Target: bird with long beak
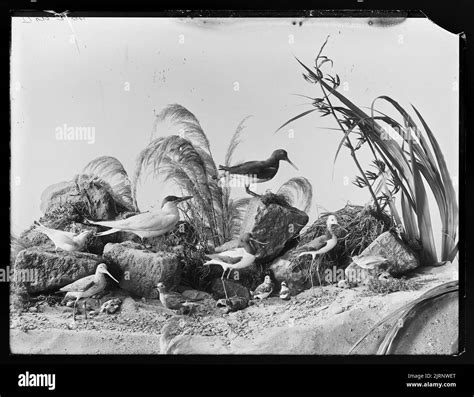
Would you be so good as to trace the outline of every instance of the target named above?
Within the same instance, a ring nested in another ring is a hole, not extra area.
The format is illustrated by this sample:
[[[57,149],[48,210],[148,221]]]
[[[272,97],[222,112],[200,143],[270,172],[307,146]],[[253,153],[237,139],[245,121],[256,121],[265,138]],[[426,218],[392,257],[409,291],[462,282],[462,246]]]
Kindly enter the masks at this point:
[[[82,299],[84,299],[84,305],[83,305],[85,317],[87,319],[86,303],[85,299],[98,294],[104,291],[107,285],[106,274],[116,282],[120,282],[116,279],[108,272],[106,264],[102,263],[97,266],[97,267],[94,275],[84,277],[59,289],[62,292],[66,292],[64,299],[71,298],[76,298],[74,305],[73,316],[74,322],[76,319],[76,309],[78,302]]]
[[[316,256],[321,255],[330,251],[337,245],[337,237],[333,229],[333,225],[339,225],[337,219],[334,215],[329,215],[326,222],[326,234],[317,237],[308,243],[298,248],[298,251],[302,251],[296,256],[299,258],[306,255],[311,255],[312,258],[311,265],[312,266]],[[319,265],[318,267],[318,279],[319,277]]]
[[[279,161],[286,161],[292,165],[297,171],[298,169],[294,163],[289,159],[286,151],[282,149],[279,149],[274,151],[268,159],[261,161],[250,161],[232,166],[224,166],[220,165],[219,169],[231,175],[244,175],[251,181],[257,183],[261,183],[269,181],[277,174],[279,167]],[[250,193],[249,187],[249,183],[246,186],[246,191]]]
[[[173,196],[167,196],[163,201],[160,209],[146,212],[135,215],[125,219],[112,221],[98,221],[100,222],[87,221],[88,223],[111,228],[112,229],[96,234],[96,236],[103,236],[121,231],[130,232],[138,235],[141,239],[154,237],[163,235],[173,230],[176,225],[179,221],[179,211],[176,205],[192,198],[192,196],[179,197]]]
[[[84,247],[87,239],[89,235],[93,233],[92,231],[84,231],[79,233],[75,233],[49,228],[36,221],[35,220],[36,229],[42,233],[48,236],[49,239],[52,240],[55,245],[55,251],[59,248],[65,251],[71,252],[76,251],[81,251]]]

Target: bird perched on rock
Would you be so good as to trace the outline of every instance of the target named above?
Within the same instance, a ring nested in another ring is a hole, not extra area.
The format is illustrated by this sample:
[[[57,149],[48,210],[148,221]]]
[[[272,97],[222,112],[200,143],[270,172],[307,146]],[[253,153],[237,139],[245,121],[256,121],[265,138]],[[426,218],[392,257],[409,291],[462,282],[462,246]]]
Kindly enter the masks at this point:
[[[106,264],[102,263],[97,266],[97,267],[94,275],[84,277],[59,289],[62,292],[67,292],[64,299],[71,297],[76,299],[74,305],[73,318],[75,322],[76,308],[79,300],[88,298],[100,293],[107,287],[107,281],[105,275],[106,274],[116,282],[120,282],[116,279],[108,272]],[[84,300],[84,313],[87,320],[86,301]]]
[[[84,247],[87,239],[90,234],[92,234],[92,231],[84,231],[79,233],[75,233],[49,228],[36,221],[35,224],[37,230],[44,234],[48,236],[49,239],[53,241],[56,250],[59,248],[65,251],[71,252],[76,251],[81,251]]]
[[[266,299],[273,291],[274,285],[269,275],[265,275],[264,282],[258,286],[255,290],[255,291],[251,292],[252,299]]]
[[[136,234],[142,239],[160,236],[174,229],[179,220],[179,213],[177,205],[181,202],[191,199],[192,196],[179,197],[173,196],[167,196],[162,203],[161,209],[146,212],[135,215],[125,219],[112,221],[100,221],[96,222],[87,220],[88,223],[111,228],[112,229],[96,234],[98,236],[102,236],[122,231],[130,232]]]
[[[244,308],[248,307],[249,303],[249,301],[247,298],[238,296],[234,296],[227,299],[219,299],[216,304],[218,308],[223,306],[226,307],[225,312],[226,313],[233,312],[244,309]]]
[[[191,312],[192,307],[196,305],[177,292],[169,291],[168,290],[164,283],[160,282],[156,286],[159,292],[159,298],[163,306],[171,310],[179,311],[183,314],[187,314]]]
[[[232,166],[226,166],[220,165],[219,169],[231,175],[245,175],[251,182],[246,186],[246,190],[250,193],[249,187],[250,183],[261,183],[269,181],[275,176],[278,171],[280,161],[286,161],[292,165],[295,169],[299,170],[290,160],[286,151],[282,149],[279,149],[274,151],[268,159],[261,161],[250,161]]]
[[[285,281],[284,280],[281,284],[280,292],[279,295],[282,300],[289,300],[291,296],[290,291]]]

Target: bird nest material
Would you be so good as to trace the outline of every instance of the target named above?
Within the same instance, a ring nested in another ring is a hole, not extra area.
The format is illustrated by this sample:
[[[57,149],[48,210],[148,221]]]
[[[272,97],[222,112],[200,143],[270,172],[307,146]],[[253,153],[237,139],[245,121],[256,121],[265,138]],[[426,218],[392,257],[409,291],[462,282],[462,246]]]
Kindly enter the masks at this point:
[[[350,264],[352,256],[358,255],[374,241],[378,236],[392,227],[392,222],[390,216],[384,212],[378,212],[373,206],[362,206],[347,204],[345,207],[332,213],[323,213],[301,236],[300,241],[291,259],[295,267],[300,266],[308,271],[308,276],[313,282],[314,272],[310,256],[297,259],[298,248],[309,242],[315,238],[326,233],[327,230],[326,225],[327,217],[332,214],[336,216],[339,226],[335,225],[333,229],[338,239],[337,245],[329,252],[320,256],[314,261],[318,263],[317,268],[319,272],[318,280],[324,280],[324,273],[325,269],[340,268],[344,268]]]

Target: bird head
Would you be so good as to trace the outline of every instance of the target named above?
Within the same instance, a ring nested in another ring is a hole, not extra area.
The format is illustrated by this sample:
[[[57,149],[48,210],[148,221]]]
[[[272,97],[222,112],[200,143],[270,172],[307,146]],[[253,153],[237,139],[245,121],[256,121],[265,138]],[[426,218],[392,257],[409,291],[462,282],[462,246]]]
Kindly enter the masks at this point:
[[[339,225],[337,219],[334,215],[329,215],[327,219],[327,227],[329,228],[333,225]]]
[[[281,287],[287,287],[287,284],[284,280],[281,284]]]
[[[192,196],[187,196],[179,197],[170,195],[170,196],[165,197],[162,203],[162,208],[168,203],[172,203],[176,205],[181,202],[188,200],[192,198]]]
[[[297,170],[299,170],[298,169],[294,163],[288,158],[288,155],[286,151],[282,149],[277,149],[279,150],[276,150],[272,153],[271,158],[278,160],[286,161],[290,164]]]
[[[164,293],[166,291],[166,287],[164,283],[160,282],[156,285],[156,287],[160,293]]]
[[[97,266],[96,273],[99,273],[106,274],[116,282],[119,283],[119,281],[112,276],[109,272],[107,268],[106,264],[102,263]]]
[[[271,279],[269,275],[266,275],[264,279],[264,283],[267,284],[271,283]]]

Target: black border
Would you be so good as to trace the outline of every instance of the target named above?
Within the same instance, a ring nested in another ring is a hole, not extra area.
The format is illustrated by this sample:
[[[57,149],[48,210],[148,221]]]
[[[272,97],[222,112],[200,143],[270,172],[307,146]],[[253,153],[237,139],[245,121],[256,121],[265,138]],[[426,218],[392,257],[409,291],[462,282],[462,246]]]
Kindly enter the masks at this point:
[[[473,291],[472,273],[460,285],[460,297],[466,297],[467,310],[460,323],[460,329],[465,328],[468,338],[465,342],[466,352],[458,357],[438,356],[190,356],[183,357],[153,356],[14,356],[9,354],[8,332],[0,341],[0,391],[17,391],[17,374],[27,370],[41,372],[55,372],[57,376],[57,391],[90,391],[92,372],[105,370],[107,382],[95,382],[95,391],[119,390],[133,392],[138,390],[164,391],[161,379],[178,376],[178,390],[193,392],[200,386],[210,392],[243,391],[264,391],[274,387],[283,392],[293,392],[299,389],[318,391],[376,391],[385,385],[385,390],[409,392],[404,386],[406,372],[458,372],[458,391],[473,391],[472,378],[474,358],[473,351],[472,294],[465,291]],[[294,10],[275,10],[282,4],[271,4],[259,10],[258,3],[246,7],[243,3],[228,5],[217,4],[199,5],[205,10],[190,10],[190,6],[178,1],[169,6],[163,3],[151,7],[149,2],[136,1],[126,4],[81,2],[69,3],[37,0],[36,3],[21,1],[10,4],[16,15],[47,16],[43,11],[31,12],[32,9],[74,10],[70,16],[183,16],[183,12],[170,10],[188,10],[184,14],[195,17],[220,16],[224,17],[247,16],[269,17],[282,16],[299,18],[308,16],[309,12],[301,11],[296,8],[310,9],[317,6],[319,10],[330,9],[331,13],[312,12],[313,17],[340,16],[344,9],[358,8],[349,12],[351,16],[374,17],[381,14],[369,9],[390,10],[390,16],[400,14],[393,10],[405,9],[408,17],[418,17],[422,15],[415,9],[420,9],[433,21],[454,33],[466,32],[469,40],[461,40],[461,72],[460,79],[461,115],[459,195],[460,199],[460,262],[468,264],[472,258],[470,245],[462,238],[469,237],[469,221],[473,219],[468,187],[472,173],[466,160],[469,136],[465,130],[473,111],[468,88],[473,70],[472,49],[468,47],[472,22],[467,9],[468,1],[453,1],[452,6],[433,4],[427,1],[386,1],[383,6],[375,1],[320,1],[304,5],[299,0],[291,3]],[[8,289],[1,285],[0,330],[9,329]],[[6,14],[2,38],[7,39],[6,50],[10,45],[10,16]],[[5,245],[3,252],[8,253],[9,230],[5,230],[1,243]],[[2,159],[10,158],[9,148],[2,144]],[[7,208],[3,207],[0,215],[6,226]],[[5,64],[9,61],[9,52],[3,52]],[[84,370],[88,376],[83,382],[79,381]],[[8,87],[10,82],[5,77],[1,81]],[[34,388],[23,392],[39,393]],[[338,374],[333,381],[329,381],[334,373]],[[437,393],[429,388],[425,393]],[[230,381],[236,377],[245,380]],[[465,265],[466,277],[469,266]],[[6,185],[7,177],[1,183]]]

